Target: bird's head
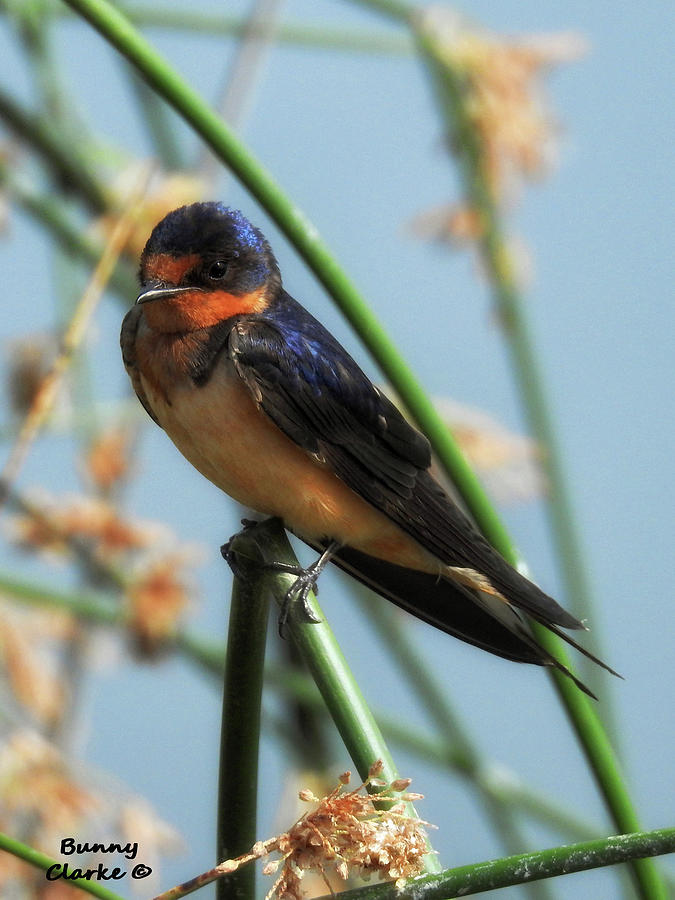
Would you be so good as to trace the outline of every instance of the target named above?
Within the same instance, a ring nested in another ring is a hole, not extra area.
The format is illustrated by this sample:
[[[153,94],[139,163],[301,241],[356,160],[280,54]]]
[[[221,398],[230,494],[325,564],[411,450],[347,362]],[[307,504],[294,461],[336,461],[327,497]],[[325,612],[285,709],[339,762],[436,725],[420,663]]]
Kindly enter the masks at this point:
[[[171,212],[155,226],[142,253],[139,274],[141,290],[136,302],[144,305],[146,319],[152,328],[165,332],[192,331],[211,326],[234,315],[262,312],[278,293],[281,283],[277,262],[265,237],[239,212],[220,203],[204,202],[182,207]]]

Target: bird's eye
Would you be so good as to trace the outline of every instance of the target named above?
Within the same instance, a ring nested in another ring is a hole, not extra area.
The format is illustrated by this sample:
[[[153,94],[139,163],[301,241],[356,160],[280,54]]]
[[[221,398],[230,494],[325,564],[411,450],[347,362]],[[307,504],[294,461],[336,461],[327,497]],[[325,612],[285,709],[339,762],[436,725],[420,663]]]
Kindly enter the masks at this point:
[[[228,268],[228,264],[227,261],[221,259],[212,263],[208,270],[208,277],[213,280],[219,280],[223,278],[227,272]]]

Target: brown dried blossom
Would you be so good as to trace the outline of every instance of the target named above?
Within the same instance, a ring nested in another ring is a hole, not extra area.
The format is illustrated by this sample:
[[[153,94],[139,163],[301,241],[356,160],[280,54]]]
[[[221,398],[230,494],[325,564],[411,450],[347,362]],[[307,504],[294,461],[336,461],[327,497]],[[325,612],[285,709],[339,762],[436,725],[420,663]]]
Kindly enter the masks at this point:
[[[66,834],[80,823],[83,817],[97,808],[98,804],[93,794],[75,780],[65,760],[54,746],[35,732],[25,729],[12,734],[0,748],[0,804],[4,826],[8,817],[34,818],[42,830],[58,834]]]
[[[179,839],[175,831],[142,799],[129,793],[125,788],[79,763],[75,766],[65,758],[56,746],[34,731],[22,728],[0,737],[0,830],[10,834],[30,833],[29,844],[52,856],[57,856],[63,835],[92,834],[123,844],[130,840],[143,846],[143,859],[153,870],[153,877],[158,874],[160,856],[179,849]],[[0,868],[0,896],[24,896],[21,886],[36,885],[35,869],[10,856],[4,856]],[[53,890],[53,885],[65,884],[61,881],[46,883],[40,878],[40,891],[34,894],[48,900],[61,900],[76,894]],[[106,859],[99,856],[88,856],[87,866]]]
[[[531,438],[512,432],[486,412],[457,402],[445,397],[434,397],[434,403],[441,416],[448,424],[458,444],[493,496],[502,503],[515,503],[528,501],[542,496],[546,491],[545,480],[539,463],[540,451],[538,444]]]
[[[73,632],[73,622],[67,614],[49,611],[16,608],[8,604],[0,603],[0,670],[5,675],[8,687],[18,705],[38,722],[49,726],[59,719],[64,701],[64,691],[62,682],[56,671],[55,656],[61,641]]]
[[[181,616],[188,604],[190,592],[186,584],[183,568],[188,556],[187,552],[176,551],[161,558],[151,561],[131,583],[127,591],[127,608],[128,622],[141,652],[152,653],[162,643],[175,634]]]
[[[495,195],[499,196],[520,177],[532,177],[546,172],[554,159],[558,128],[548,106],[543,89],[543,74],[554,65],[578,58],[585,50],[585,42],[576,34],[566,33],[520,37],[502,37],[470,26],[453,11],[435,6],[423,11],[419,20],[421,29],[433,40],[441,59],[463,78],[465,90],[464,109],[478,136],[483,170]]]
[[[90,445],[84,458],[86,472],[93,485],[104,494],[108,494],[118,482],[128,475],[130,467],[129,451],[130,439],[130,434],[128,429],[121,427],[115,427],[100,433]]]
[[[146,548],[157,539],[158,527],[150,524],[130,522],[122,518],[117,510],[105,500],[81,495],[55,498],[44,495],[37,500],[25,503],[23,512],[12,517],[10,521],[12,537],[22,548],[60,554],[67,552],[70,541],[84,541],[90,544],[94,553],[102,560],[114,559],[122,554]]]
[[[501,503],[516,503],[529,501],[545,494],[546,484],[540,465],[540,448],[534,439],[510,431],[505,426],[483,410],[463,404],[444,396],[433,396],[433,402],[441,417],[450,429],[460,448],[491,494]],[[405,413],[405,409],[396,396],[386,385],[380,385],[380,389],[395,401]],[[446,478],[436,461],[432,459],[432,469],[436,477],[442,481]]]
[[[41,385],[51,368],[56,354],[57,347],[55,338],[51,335],[38,334],[13,341],[9,348],[9,358],[7,378],[7,387],[11,409],[16,416],[24,416],[31,407]]]
[[[226,874],[255,859],[266,857],[277,851],[281,858],[268,861],[263,868],[263,874],[271,875],[281,871],[267,897],[274,897],[278,900],[299,900],[302,896],[302,880],[306,873],[319,873],[333,894],[327,875],[334,872],[343,882],[353,875],[368,880],[373,876],[396,881],[398,888],[408,879],[421,874],[424,869],[423,857],[429,852],[424,827],[427,823],[408,814],[405,807],[406,801],[420,799],[422,795],[406,792],[411,780],[401,778],[387,785],[379,777],[384,766],[380,760],[370,768],[368,779],[355,790],[346,791],[352,773],[346,772],[340,776],[338,785],[326,796],[317,799],[310,790],[299,791],[300,800],[317,806],[301,817],[287,832],[255,845],[249,854],[223,863],[214,870],[216,876]],[[371,797],[364,789],[369,786],[382,787],[381,792]],[[390,802],[387,808],[377,808],[382,800]]]
[[[465,205],[444,205],[423,212],[415,216],[410,223],[410,231],[419,239],[457,245],[462,245],[480,240],[483,234],[482,220],[477,210]]]

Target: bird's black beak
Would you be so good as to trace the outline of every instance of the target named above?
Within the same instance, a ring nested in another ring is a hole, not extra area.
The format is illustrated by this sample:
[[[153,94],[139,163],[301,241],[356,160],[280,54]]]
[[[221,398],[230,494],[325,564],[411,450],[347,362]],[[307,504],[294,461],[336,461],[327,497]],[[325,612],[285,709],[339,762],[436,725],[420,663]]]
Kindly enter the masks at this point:
[[[186,291],[199,290],[199,288],[189,287],[168,287],[155,283],[151,283],[144,285],[136,300],[137,304],[163,299],[177,294],[186,293]]]

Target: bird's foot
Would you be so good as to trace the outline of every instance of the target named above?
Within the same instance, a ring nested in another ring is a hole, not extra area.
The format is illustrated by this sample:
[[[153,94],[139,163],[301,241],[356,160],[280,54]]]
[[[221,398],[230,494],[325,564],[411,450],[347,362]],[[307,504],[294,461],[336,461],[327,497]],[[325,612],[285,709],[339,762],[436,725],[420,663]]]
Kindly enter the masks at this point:
[[[306,568],[279,562],[267,563],[264,568],[297,576],[286,593],[282,602],[278,624],[279,634],[283,637],[284,630],[288,620],[292,603],[297,602],[301,603],[302,614],[306,622],[317,623],[321,621],[314,612],[308,600],[309,591],[318,592],[317,580],[325,566],[340,546],[338,542],[332,542],[316,561],[315,563]]]
[[[237,560],[237,554],[233,551],[232,546],[236,538],[239,536],[240,532],[238,532],[229,538],[227,542],[220,547],[220,552],[223,559],[227,562],[236,578],[246,578],[247,573],[244,568]],[[244,530],[259,524],[257,520],[242,518],[241,523]]]

